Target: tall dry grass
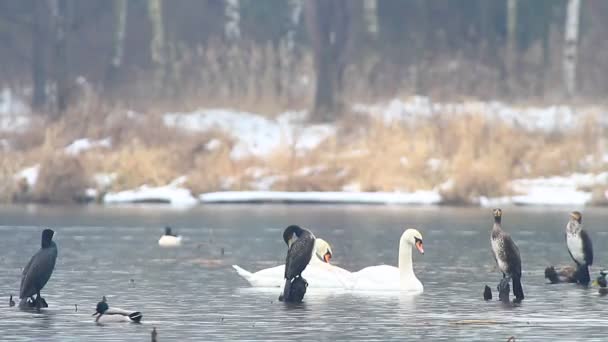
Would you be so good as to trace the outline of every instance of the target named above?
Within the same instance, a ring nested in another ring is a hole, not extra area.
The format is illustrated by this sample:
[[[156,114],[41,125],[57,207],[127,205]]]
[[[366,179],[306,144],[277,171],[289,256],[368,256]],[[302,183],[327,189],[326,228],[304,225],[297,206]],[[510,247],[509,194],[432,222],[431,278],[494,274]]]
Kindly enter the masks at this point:
[[[115,173],[116,179],[108,190],[117,191],[143,185],[164,185],[183,174],[187,176],[186,186],[194,193],[222,190],[242,190],[257,189],[262,179],[271,190],[326,191],[348,189],[367,191],[406,191],[440,188],[447,203],[465,203],[477,196],[498,196],[508,193],[508,181],[516,178],[566,174],[575,171],[600,171],[605,165],[580,163],[590,154],[601,160],[606,143],[596,117],[583,117],[568,131],[557,133],[530,132],[479,113],[465,115],[437,114],[430,118],[402,123],[388,123],[348,112],[337,122],[337,134],[310,152],[297,151],[292,144],[284,144],[268,157],[233,160],[230,154],[234,143],[233,138],[221,132],[191,133],[164,126],[157,108],[148,112],[133,113],[89,95],[87,102],[73,106],[60,120],[54,122],[34,121],[29,130],[1,136],[11,140],[12,150],[0,152],[0,181],[4,202],[25,191],[13,177],[19,169],[41,163],[40,184],[33,189],[27,189],[28,198],[39,201],[69,201],[82,194],[87,187],[95,187],[94,176],[98,173]],[[74,140],[83,137],[95,139],[112,138],[112,148],[96,148],[74,156],[67,156],[63,149]],[[219,141],[215,148],[207,148],[211,140]]]

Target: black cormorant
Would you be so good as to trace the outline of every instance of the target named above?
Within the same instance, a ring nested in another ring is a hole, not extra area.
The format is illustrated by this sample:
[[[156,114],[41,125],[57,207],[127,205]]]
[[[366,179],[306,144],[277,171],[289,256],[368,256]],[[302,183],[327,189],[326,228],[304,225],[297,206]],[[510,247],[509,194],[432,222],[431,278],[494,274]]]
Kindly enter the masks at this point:
[[[301,274],[307,266],[311,259],[315,243],[315,236],[308,230],[295,225],[290,225],[285,230],[283,234],[283,238],[288,247],[285,268],[285,275],[284,273],[285,283],[283,297],[287,300],[290,296],[291,285],[296,277],[301,277]]]
[[[43,308],[45,301],[40,296],[40,291],[46,284],[50,278],[55,266],[57,255],[57,247],[53,239],[54,231],[50,229],[45,229],[42,233],[41,248],[30,260],[23,270],[20,291],[20,297],[21,301],[20,306],[28,306],[27,302],[27,298],[31,299],[37,309]],[[37,299],[32,299],[35,294]]]

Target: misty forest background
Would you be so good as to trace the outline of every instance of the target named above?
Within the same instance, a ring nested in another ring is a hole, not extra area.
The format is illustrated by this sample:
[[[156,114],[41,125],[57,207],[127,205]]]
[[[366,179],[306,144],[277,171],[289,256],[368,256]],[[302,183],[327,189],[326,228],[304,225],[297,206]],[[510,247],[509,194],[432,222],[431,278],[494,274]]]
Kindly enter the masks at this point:
[[[438,112],[429,118],[391,125],[353,113],[353,104],[374,104],[421,94],[439,102],[498,101],[516,106],[604,106],[608,86],[608,0],[137,0],[25,0],[0,2],[0,86],[29,104],[26,129],[2,131],[0,180],[4,200],[72,201],[92,186],[103,193],[147,185],[164,185],[183,175],[187,177],[186,187],[194,194],[209,191],[251,189],[254,180],[273,176],[267,190],[320,190],[403,191],[434,188],[447,183],[441,190],[445,202],[469,202],[477,196],[498,196],[513,193],[507,185],[512,179],[580,172],[596,172],[605,168],[605,127],[598,125],[598,116],[580,116],[568,131],[554,132],[524,130],[484,115],[483,109],[460,117]],[[170,111],[192,111],[201,108],[227,108],[251,112],[272,119],[286,110],[308,110],[307,125],[323,125],[335,134],[311,151],[297,151],[290,145],[262,158],[235,159],[229,154],[241,132],[189,132],[165,126],[162,115]],[[111,147],[68,156],[64,148],[79,138],[111,139]],[[16,171],[39,164],[38,182],[14,181]],[[112,174],[112,180],[101,187],[95,179],[101,174]]]
[[[331,0],[176,0],[172,1],[154,0],[25,0],[0,2],[0,80],[16,89],[27,89],[33,106],[43,112],[62,112],[78,99],[78,80],[85,80],[106,100],[134,105],[172,103],[274,105],[280,107],[314,106],[321,119],[350,99],[373,100],[404,94],[434,95],[443,98],[466,97],[544,101],[574,96],[603,100],[608,89],[608,21],[608,2],[600,0]]]

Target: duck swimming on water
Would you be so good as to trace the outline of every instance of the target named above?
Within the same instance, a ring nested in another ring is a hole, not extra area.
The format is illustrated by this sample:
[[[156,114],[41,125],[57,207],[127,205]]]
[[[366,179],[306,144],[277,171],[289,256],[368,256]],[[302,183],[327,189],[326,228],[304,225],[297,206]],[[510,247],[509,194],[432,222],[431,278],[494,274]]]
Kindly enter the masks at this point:
[[[22,273],[22,277],[20,289],[20,307],[24,308],[29,307],[34,307],[39,310],[42,307],[47,307],[46,302],[40,295],[40,291],[46,284],[52,275],[55,265],[58,252],[56,244],[53,240],[54,231],[50,229],[46,229],[42,231],[41,245],[41,249],[33,256],[25,267]],[[32,297],[36,295],[35,299]]]
[[[577,211],[573,211],[570,215],[570,219],[566,226],[565,238],[568,251],[571,257],[577,265],[576,278],[578,283],[582,285],[588,285],[590,281],[589,266],[593,264],[593,250],[591,240],[587,232],[583,229],[582,218],[582,214]]]
[[[164,247],[176,247],[181,245],[181,243],[182,237],[173,233],[171,227],[167,226],[166,225],[164,235],[162,235],[158,242],[159,246]]]
[[[290,298],[291,286],[295,278],[299,277],[311,260],[315,243],[315,237],[311,231],[296,225],[290,225],[284,230],[283,237],[284,242],[288,245],[288,250],[286,259],[284,276],[285,282],[283,293],[283,297],[286,301]]]
[[[513,292],[518,302],[524,299],[524,294],[521,282],[521,259],[519,249],[509,234],[503,230],[501,226],[502,210],[497,208],[493,210],[494,220],[494,224],[491,233],[491,246],[494,258],[499,268],[503,274],[503,278],[511,278],[513,285]]]
[[[142,316],[141,312],[135,311],[129,311],[116,308],[110,308],[108,304],[105,296],[103,296],[101,301],[97,304],[95,313],[91,316],[96,316],[95,322],[100,324],[104,323],[115,322],[127,322],[140,323]]]

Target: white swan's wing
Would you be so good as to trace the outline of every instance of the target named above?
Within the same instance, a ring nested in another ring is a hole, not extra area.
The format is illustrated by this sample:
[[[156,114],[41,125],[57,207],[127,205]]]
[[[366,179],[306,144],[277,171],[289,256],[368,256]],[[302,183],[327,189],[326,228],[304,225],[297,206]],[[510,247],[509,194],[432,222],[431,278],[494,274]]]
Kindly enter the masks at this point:
[[[243,269],[237,265],[232,265],[239,275],[245,279],[253,287],[281,287],[284,282],[283,276],[284,272],[284,265],[281,265],[261,270],[257,272],[253,273]]]
[[[351,273],[348,271],[333,265],[321,262],[311,262],[301,275],[308,281],[309,288],[331,288],[350,289],[353,283]]]
[[[397,267],[386,265],[379,265],[377,266],[370,266],[352,274],[353,280],[353,290],[400,290],[400,273]]]

